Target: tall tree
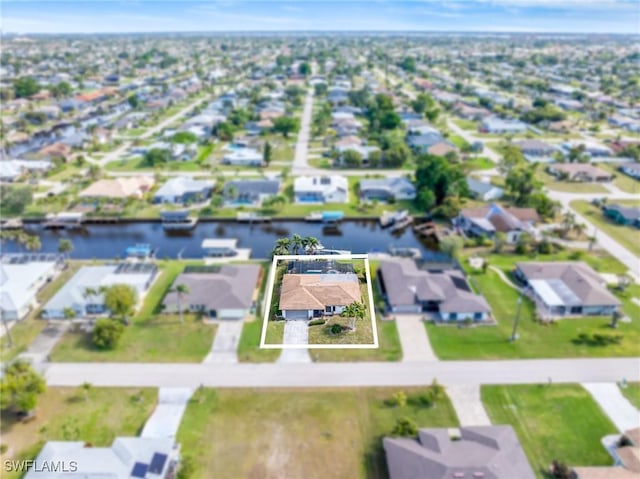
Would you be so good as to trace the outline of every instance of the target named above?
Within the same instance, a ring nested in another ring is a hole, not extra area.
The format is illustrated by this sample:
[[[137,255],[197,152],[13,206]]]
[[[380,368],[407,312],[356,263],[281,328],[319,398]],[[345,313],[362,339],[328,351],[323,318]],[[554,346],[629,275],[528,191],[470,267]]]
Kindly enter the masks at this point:
[[[348,318],[351,320],[350,328],[352,331],[356,331],[356,321],[363,319],[366,315],[366,309],[363,303],[359,302],[354,302],[345,306],[341,314],[341,316]]]
[[[180,321],[182,323],[184,322],[183,317],[183,305],[185,296],[189,294],[190,290],[186,284],[179,284],[175,287],[175,291],[177,296]]]
[[[0,409],[4,410],[9,409],[19,412],[28,412],[34,410],[37,404],[38,396],[46,390],[46,384],[44,380],[33,368],[27,360],[17,360],[6,365],[4,369],[4,373],[0,381]]]
[[[131,314],[137,302],[137,291],[132,286],[125,284],[115,284],[106,288],[104,292],[104,303],[107,309],[114,315],[120,316],[123,322],[127,323],[127,316]]]

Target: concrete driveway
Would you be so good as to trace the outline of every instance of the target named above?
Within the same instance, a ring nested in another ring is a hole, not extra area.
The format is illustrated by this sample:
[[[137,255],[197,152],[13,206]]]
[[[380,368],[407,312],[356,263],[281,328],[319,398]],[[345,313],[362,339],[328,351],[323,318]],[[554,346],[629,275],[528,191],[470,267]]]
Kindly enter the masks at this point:
[[[622,394],[616,383],[583,383],[582,386],[588,391],[617,428],[620,433],[623,433],[627,430],[640,427],[640,413]]]
[[[285,324],[283,336],[283,345],[308,345],[308,329],[307,320],[287,320]],[[308,349],[304,348],[288,349],[283,349],[277,363],[305,363],[312,362],[308,352]]]
[[[403,352],[402,362],[431,361],[436,361],[438,360],[433,351],[430,344],[424,322],[421,315],[413,315],[406,314],[394,316]]]
[[[449,398],[456,411],[461,426],[471,426],[492,425],[481,400],[480,388],[480,384],[470,384],[468,385],[455,385],[447,386],[446,391]]]
[[[221,320],[218,324],[218,326],[211,350],[203,362],[206,363],[233,363],[237,362],[237,350],[243,327],[244,321],[240,320]]]
[[[52,350],[60,339],[68,329],[70,325],[70,321],[57,321],[55,322],[50,322],[32,342],[26,350],[18,356],[20,357],[29,360],[30,362],[37,363],[46,361]]]
[[[191,388],[160,388],[158,394],[159,394],[158,403],[154,411],[147,421],[142,432],[141,437],[152,438],[175,438],[184,412],[193,392]]]

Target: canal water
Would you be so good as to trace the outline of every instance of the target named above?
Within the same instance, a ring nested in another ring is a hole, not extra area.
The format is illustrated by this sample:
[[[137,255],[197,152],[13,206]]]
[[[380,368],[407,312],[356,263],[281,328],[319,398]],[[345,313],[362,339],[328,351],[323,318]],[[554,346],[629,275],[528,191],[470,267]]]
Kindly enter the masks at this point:
[[[202,258],[204,253],[200,245],[205,238],[238,238],[238,248],[251,248],[251,258],[269,258],[276,239],[297,234],[303,236],[315,236],[326,249],[349,250],[353,253],[387,252],[389,247],[408,247],[417,248],[428,258],[432,252],[433,246],[425,243],[415,236],[410,227],[403,232],[392,233],[387,229],[382,229],[376,221],[344,221],[339,227],[338,231],[325,230],[321,224],[289,221],[275,221],[267,224],[244,224],[220,222],[200,222],[191,233],[166,233],[159,222],[147,222],[111,225],[91,225],[80,231],[44,230],[41,225],[27,225],[27,231],[40,236],[43,252],[56,252],[59,238],[68,238],[73,242],[74,248],[71,257],[75,259],[112,259],[116,257],[122,258],[127,247],[140,243],[148,243],[155,249],[157,258]],[[10,240],[2,243],[2,252],[10,253],[21,252],[25,249]]]

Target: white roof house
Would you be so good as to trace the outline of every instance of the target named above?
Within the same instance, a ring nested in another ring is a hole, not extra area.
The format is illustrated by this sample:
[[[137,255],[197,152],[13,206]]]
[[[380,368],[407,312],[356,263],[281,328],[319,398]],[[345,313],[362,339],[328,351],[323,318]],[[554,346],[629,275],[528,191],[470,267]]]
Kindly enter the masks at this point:
[[[20,261],[12,262],[4,261],[0,263],[0,316],[7,320],[20,320],[36,305],[36,294],[43,285],[57,274],[58,257],[51,255],[38,255],[43,261]],[[29,255],[22,256],[27,259]]]
[[[346,177],[339,175],[333,175],[329,176],[301,176],[296,178],[294,182],[294,189],[295,201],[298,203],[343,203],[348,201],[348,181]]]
[[[233,150],[225,154],[222,159],[223,164],[248,166],[261,166],[263,162],[263,155],[255,149],[251,148],[242,148]]]
[[[210,180],[199,180],[189,177],[176,177],[169,180],[157,190],[153,198],[154,203],[181,203],[193,199],[200,195],[204,198],[208,197],[215,186],[215,182]]]
[[[150,264],[123,263],[114,265],[88,266],[82,267],[47,303],[43,309],[43,316],[52,319],[61,319],[65,317],[64,311],[68,308],[73,309],[78,317],[88,314],[104,314],[108,312],[104,304],[104,297],[98,290],[103,287],[107,287],[117,284],[125,284],[131,286],[137,291],[139,300],[143,297],[157,274],[157,266]],[[95,289],[98,293],[89,297],[86,293],[87,288]]]
[[[87,479],[128,479],[132,478],[147,479],[165,479],[174,476],[179,458],[179,446],[170,438],[124,437],[120,437],[115,439],[110,447],[88,447],[83,441],[50,441],[45,444],[36,460],[36,464],[62,464],[66,465],[66,471],[52,472],[43,467],[31,468],[24,479],[62,479],[72,477]]]

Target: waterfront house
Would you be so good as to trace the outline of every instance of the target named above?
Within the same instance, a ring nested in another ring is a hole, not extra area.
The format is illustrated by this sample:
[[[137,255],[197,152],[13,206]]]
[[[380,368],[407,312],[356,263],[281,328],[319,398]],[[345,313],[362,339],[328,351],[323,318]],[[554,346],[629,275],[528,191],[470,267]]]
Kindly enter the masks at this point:
[[[78,194],[78,197],[84,199],[90,199],[105,198],[114,199],[135,198],[139,199],[152,188],[155,183],[154,177],[148,176],[141,176],[134,177],[124,177],[112,179],[103,179],[95,182]]]
[[[127,284],[137,291],[139,302],[144,296],[157,275],[158,268],[155,264],[147,263],[122,263],[113,265],[83,266],[78,271],[44,306],[42,316],[48,319],[64,319],[66,310],[73,310],[76,316],[95,315],[104,315],[109,313],[105,304],[101,288],[107,287],[117,284]],[[87,289],[94,290],[96,294],[87,294]]]
[[[379,285],[387,306],[387,310],[391,313],[408,313],[417,314],[425,312],[433,313],[440,321],[458,321],[468,319],[476,321],[486,321],[490,319],[491,310],[485,299],[480,295],[473,293],[463,273],[456,269],[447,269],[434,271],[419,268],[414,260],[409,258],[398,258],[391,261],[385,261],[381,262],[378,274]]]
[[[466,234],[472,236],[484,236],[488,238],[494,237],[497,232],[503,232],[506,236],[506,241],[511,244],[516,244],[523,233],[535,234],[534,226],[539,220],[537,212],[532,208],[504,208],[499,205],[493,203],[486,206],[474,208],[468,208],[461,210],[460,214],[454,221],[454,225],[459,228]]]
[[[188,291],[181,299],[183,310],[203,314],[211,318],[224,319],[243,319],[256,311],[258,288],[262,272],[260,265],[255,264],[220,265],[189,267],[174,280],[173,285],[187,285]],[[178,294],[173,288],[165,297],[163,303],[163,313],[174,313],[178,311]]]
[[[348,304],[362,301],[359,279],[355,273],[321,273],[319,274],[284,274],[280,288],[279,307],[283,317],[288,320],[308,319],[334,314],[339,315]]]
[[[157,190],[153,197],[153,203],[185,204],[191,202],[197,202],[202,201],[210,197],[212,191],[216,182],[209,180],[199,180],[189,177],[176,177],[169,180]]]
[[[61,257],[53,254],[18,254],[0,256],[0,316],[2,320],[15,321],[23,319],[37,304],[36,294],[48,282],[54,279],[60,270],[61,264]]]
[[[603,214],[608,218],[619,224],[636,226],[640,228],[640,208],[636,207],[628,207],[616,204],[608,204],[602,206]]]
[[[281,184],[279,179],[257,179],[255,180],[234,180],[226,182],[224,186],[223,196],[225,202],[225,206],[260,206],[264,200],[278,194]]]
[[[416,191],[415,187],[409,179],[398,177],[396,178],[372,179],[364,179],[359,182],[359,192],[360,198],[366,201],[414,200],[416,196]]]
[[[294,183],[294,197],[296,203],[344,203],[348,201],[348,181],[346,177],[338,175],[332,175],[330,176],[300,176],[295,178]]]
[[[609,316],[620,307],[621,303],[607,288],[604,280],[600,275],[584,262],[524,262],[516,264],[514,274],[525,286],[526,290],[535,302],[539,312],[544,315],[553,316],[584,316],[588,315]]]
[[[535,475],[513,428],[509,425],[496,425],[492,426],[473,426],[461,427],[457,430],[443,428],[419,429],[417,438],[403,437],[383,437],[383,445],[390,479],[414,479],[418,478],[439,479],[535,479]]]

